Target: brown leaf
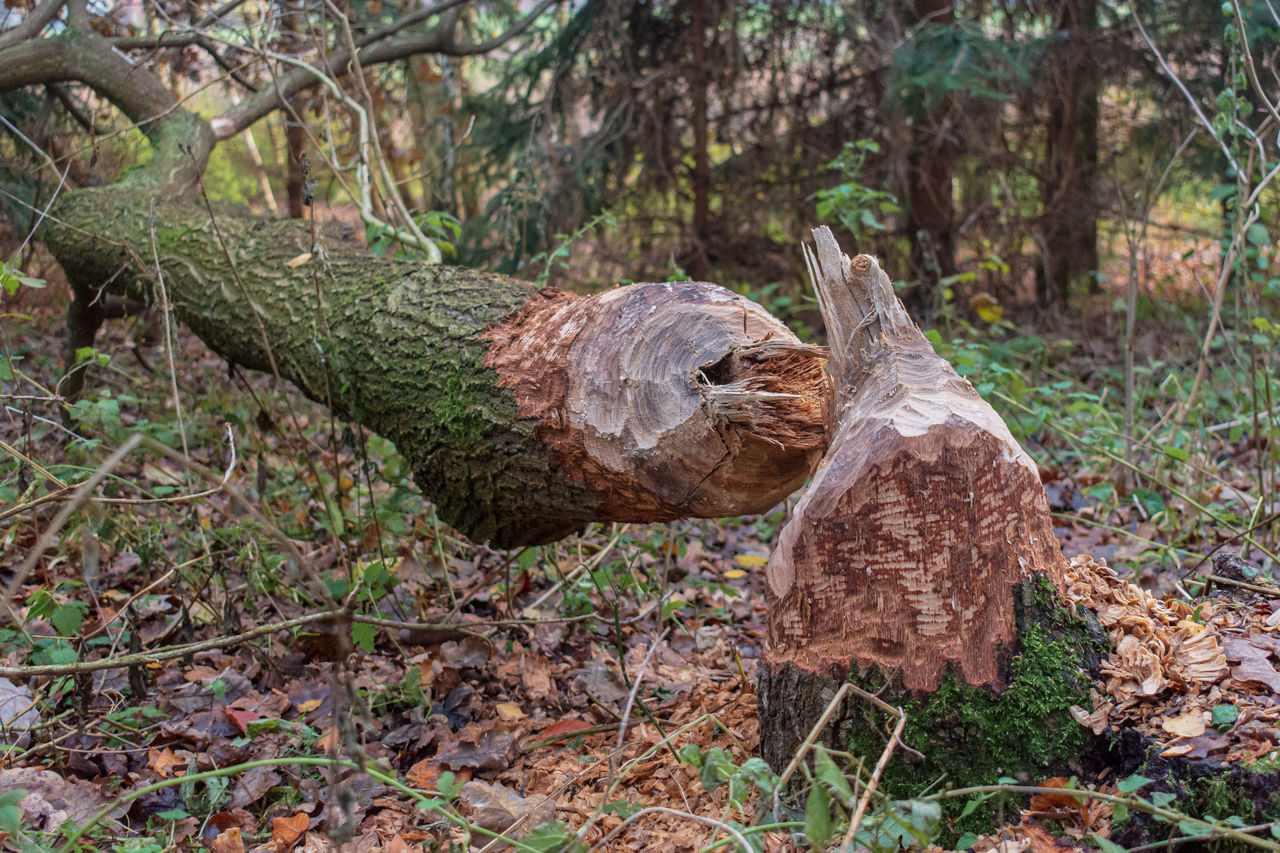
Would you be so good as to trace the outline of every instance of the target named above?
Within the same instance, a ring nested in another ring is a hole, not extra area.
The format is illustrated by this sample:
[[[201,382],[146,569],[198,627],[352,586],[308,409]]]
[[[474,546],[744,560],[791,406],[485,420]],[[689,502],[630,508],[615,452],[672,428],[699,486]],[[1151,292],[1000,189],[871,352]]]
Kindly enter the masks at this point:
[[[459,731],[455,742],[441,743],[436,758],[440,763],[453,769],[470,768],[477,770],[497,771],[505,770],[518,755],[518,746],[515,735],[505,725],[497,724],[488,729],[486,724],[472,724]]]
[[[577,718],[567,718],[558,721],[549,726],[540,733],[540,738],[549,738],[555,735],[564,735],[566,740],[574,733],[583,729],[590,728],[589,724]]]
[[[481,668],[488,662],[490,655],[490,643],[482,638],[468,635],[458,642],[446,642],[442,644],[440,650],[441,656],[445,663],[452,667],[459,669],[468,668]]]
[[[243,834],[252,834],[255,827],[255,819],[249,812],[243,809],[234,809],[234,810],[219,812],[212,815],[207,819],[206,824],[221,833],[233,828],[239,828]]]
[[[1256,645],[1250,638],[1241,638],[1231,637],[1224,644],[1226,648],[1226,656],[1229,661],[1239,661],[1239,665],[1231,669],[1232,678],[1239,682],[1260,684],[1275,692],[1280,692],[1280,673],[1268,662],[1269,651]]]
[[[244,710],[229,708],[224,708],[224,712],[229,719],[233,722],[243,735],[248,736],[247,725],[249,723],[261,719],[261,715],[253,711]]]
[[[383,849],[384,853],[418,853],[421,849],[421,845],[416,845],[410,846],[402,836],[398,832],[384,845]]]
[[[260,766],[252,768],[241,774],[232,792],[229,807],[233,809],[242,809],[256,802],[266,795],[270,790],[281,782],[281,774],[271,767]]]
[[[150,748],[148,752],[148,766],[162,779],[169,779],[175,769],[185,767],[186,761],[175,753],[173,749],[166,747],[162,749]]]
[[[1029,805],[1030,811],[1066,821],[1077,821],[1084,829],[1089,827],[1089,814],[1086,801],[1080,797],[1067,794],[1049,794],[1042,793],[1032,796]],[[1066,788],[1071,780],[1065,777],[1052,777],[1039,783],[1039,787],[1050,788]]]
[[[1201,759],[1213,754],[1226,751],[1229,746],[1229,738],[1224,735],[1202,735],[1197,737],[1190,738],[1187,742],[1191,745],[1191,749],[1183,756],[1189,759]]]
[[[499,718],[505,722],[514,722],[524,718],[527,716],[516,702],[505,702],[496,704],[494,709]]]
[[[1188,738],[1193,738],[1204,734],[1206,728],[1202,713],[1197,708],[1175,717],[1166,719],[1162,722],[1161,726],[1164,731],[1177,737]]]
[[[272,822],[272,844],[277,853],[284,853],[293,847],[308,827],[310,819],[306,813],[299,812],[289,817],[282,817],[274,818]]]
[[[213,853],[244,853],[245,849],[240,828],[234,827],[219,833],[214,840],[212,846]]]
[[[553,684],[552,679],[552,665],[545,655],[535,654],[525,652],[522,656],[523,667],[521,673],[521,680],[526,689],[535,697],[545,696],[551,693]]]
[[[414,764],[406,773],[406,782],[414,787],[431,789],[435,788],[442,769],[438,761],[434,759],[425,759]]]
[[[513,836],[519,838],[538,825],[554,819],[555,815],[555,802],[548,797],[539,795],[523,798],[504,786],[477,781],[472,781],[465,784],[459,793],[458,801],[461,807],[469,812],[472,820],[477,825],[495,832],[506,833],[514,827]]]
[[[339,732],[336,726],[326,731],[316,743],[317,748],[321,749],[326,755],[337,755],[340,750],[341,741]]]
[[[606,703],[619,703],[627,697],[629,691],[623,682],[617,664],[601,655],[586,662],[574,676],[572,682],[575,690],[589,694]]]
[[[19,804],[24,816],[24,825],[35,830],[55,830],[65,821],[82,822],[92,815],[103,801],[97,786],[85,781],[64,778],[55,772],[33,768],[0,769],[0,794],[20,788],[28,792]],[[112,816],[121,814],[118,808]]]

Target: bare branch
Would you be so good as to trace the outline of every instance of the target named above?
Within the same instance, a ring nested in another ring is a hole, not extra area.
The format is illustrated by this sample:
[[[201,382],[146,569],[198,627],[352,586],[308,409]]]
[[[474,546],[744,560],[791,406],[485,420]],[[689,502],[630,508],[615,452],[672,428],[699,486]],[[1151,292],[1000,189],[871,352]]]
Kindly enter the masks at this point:
[[[1141,36],[1155,56],[1161,68],[1180,91],[1205,130],[1215,141],[1237,175],[1242,174],[1240,166],[1210,120],[1204,114],[1197,101],[1177,74],[1171,67],[1143,25],[1140,15],[1134,14],[1133,19]]]
[[[111,44],[119,49],[178,47],[196,43],[202,30],[219,20],[243,4],[246,0],[230,0],[211,12],[199,21],[192,25],[190,32],[167,30],[159,34],[136,37],[124,37],[112,39]]]
[[[351,73],[354,64],[360,67],[386,63],[426,53],[454,56],[466,56],[480,54],[497,48],[524,32],[555,0],[544,0],[524,18],[501,35],[487,41],[475,44],[457,45],[454,40],[453,20],[427,31],[398,39],[383,38],[384,34],[401,28],[400,22],[371,35],[353,59],[351,52],[346,49],[335,51],[327,57],[327,70],[336,78]],[[236,134],[282,106],[284,102],[316,82],[314,74],[301,68],[296,68],[279,78],[276,85],[242,101],[211,122],[217,139],[223,139]],[[461,3],[450,0],[433,8],[432,15]]]
[[[360,47],[385,39],[407,28],[427,20],[435,15],[450,11],[470,1],[468,0],[446,0],[433,6],[425,8],[399,18],[381,29],[365,35],[356,41]]]
[[[1245,20],[1238,0],[1231,0],[1231,6],[1234,13],[1247,74],[1257,96],[1271,117],[1280,125],[1280,114],[1263,87],[1257,75],[1257,71],[1250,47],[1248,33]]]
[[[206,123],[180,107],[174,96],[156,75],[113,49],[108,41],[92,31],[71,28],[58,36],[27,40],[0,51],[0,92],[27,86],[66,82],[82,82],[110,101],[140,127],[153,144],[154,156],[144,169],[134,173],[138,182],[154,178],[171,185],[184,185],[202,170],[215,141]]]
[[[0,49],[22,42],[39,34],[47,24],[54,20],[65,4],[67,0],[42,0],[24,19],[21,24],[0,34]]]

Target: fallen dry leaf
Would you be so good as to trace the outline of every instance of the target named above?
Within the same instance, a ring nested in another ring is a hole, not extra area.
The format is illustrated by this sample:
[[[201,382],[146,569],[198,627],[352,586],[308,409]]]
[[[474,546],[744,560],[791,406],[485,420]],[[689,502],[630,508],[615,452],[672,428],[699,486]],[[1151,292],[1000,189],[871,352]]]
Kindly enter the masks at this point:
[[[1162,730],[1177,737],[1194,738],[1204,734],[1206,727],[1202,714],[1197,710],[1192,710],[1173,718],[1167,719],[1162,723]]]
[[[233,827],[218,834],[213,841],[212,850],[216,853],[244,853],[245,849],[240,829]]]
[[[431,789],[435,787],[442,769],[437,759],[425,759],[414,764],[406,773],[405,778],[407,783],[417,788]]]
[[[152,748],[148,750],[148,766],[162,779],[168,779],[178,769],[185,768],[187,762],[176,754],[173,749],[166,747],[162,749]]]
[[[1087,802],[1083,798],[1069,794],[1051,794],[1042,793],[1033,795],[1029,803],[1029,811],[1059,820],[1077,822],[1083,829],[1088,829],[1090,824]],[[1065,777],[1052,777],[1039,783],[1038,787],[1055,788],[1066,788],[1071,780]]]
[[[549,738],[556,735],[564,735],[565,739],[573,735],[574,733],[591,727],[588,723],[576,718],[567,718],[558,721],[549,726],[540,733],[540,738]]]
[[[539,795],[523,798],[504,786],[480,781],[469,781],[459,791],[458,802],[474,823],[492,831],[511,835],[518,839],[536,826],[554,819],[555,815],[555,802],[549,797]]]
[[[272,820],[272,845],[277,853],[284,853],[292,848],[309,826],[310,818],[305,812],[299,812],[289,817],[279,817]]]
[[[247,724],[261,719],[261,715],[252,711],[229,708],[224,708],[224,713],[236,726],[240,730],[242,735],[248,736]]]
[[[441,744],[436,757],[441,764],[455,770],[466,768],[483,771],[504,771],[518,755],[518,745],[515,734],[503,724],[499,723],[490,727],[484,724],[472,724],[458,731],[456,741]]]
[[[18,804],[24,815],[24,826],[39,830],[55,830],[68,820],[79,823],[91,816],[103,802],[97,786],[85,781],[66,778],[52,771],[33,768],[12,768],[0,770],[0,794],[20,788],[28,793]],[[113,816],[117,816],[121,811],[117,809]]]
[[[495,707],[495,712],[502,721],[507,722],[514,722],[524,718],[527,716],[517,703],[511,702],[498,703]]]
[[[282,776],[275,768],[267,766],[258,766],[250,769],[240,774],[232,791],[229,805],[231,809],[243,809],[264,797],[270,790],[281,782]]]

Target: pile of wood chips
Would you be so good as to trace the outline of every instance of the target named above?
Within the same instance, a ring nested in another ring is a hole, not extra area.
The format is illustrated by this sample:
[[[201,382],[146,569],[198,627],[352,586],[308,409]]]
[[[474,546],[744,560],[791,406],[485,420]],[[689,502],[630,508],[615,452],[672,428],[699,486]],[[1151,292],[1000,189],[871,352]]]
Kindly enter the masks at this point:
[[[1113,650],[1102,666],[1102,690],[1092,689],[1093,711],[1072,707],[1073,718],[1099,735],[1110,726],[1129,726],[1159,742],[1162,756],[1194,759],[1212,756],[1225,761],[1253,761],[1270,754],[1280,740],[1280,674],[1273,663],[1280,659],[1280,598],[1254,593],[1213,598],[1192,605],[1173,599],[1159,600],[1146,590],[1120,579],[1104,562],[1080,555],[1070,561],[1066,576],[1068,598],[1089,608],[1107,633]]]

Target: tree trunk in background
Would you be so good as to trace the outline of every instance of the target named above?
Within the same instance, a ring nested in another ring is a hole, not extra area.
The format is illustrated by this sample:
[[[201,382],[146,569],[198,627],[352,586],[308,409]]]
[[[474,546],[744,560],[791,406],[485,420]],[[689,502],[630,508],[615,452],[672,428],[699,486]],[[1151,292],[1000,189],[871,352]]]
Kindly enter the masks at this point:
[[[694,139],[692,184],[693,196],[693,250],[688,272],[694,280],[704,280],[709,276],[706,245],[710,200],[710,178],[708,120],[708,76],[706,66],[706,0],[692,0],[689,36],[691,41],[691,72],[689,78]]]
[[[911,145],[907,155],[907,234],[911,247],[910,261],[912,278],[922,284],[919,298],[914,300],[920,309],[931,316],[937,306],[937,296],[939,280],[956,272],[955,212],[952,188],[955,150],[951,114],[955,107],[955,97],[947,94],[937,107],[915,118],[911,132]],[[915,0],[911,24],[952,25],[955,19],[952,0]]]
[[[1042,258],[1037,273],[1037,298],[1042,306],[1066,304],[1071,283],[1098,270],[1097,227],[1098,212],[1097,191],[1100,74],[1096,58],[1097,0],[1059,0],[1052,25],[1056,43],[1049,54],[1046,93],[1049,103],[1045,176],[1042,186]]]
[[[442,519],[473,539],[507,547],[552,542],[595,520],[652,521],[765,512],[803,483],[824,449],[827,390],[823,350],[803,344],[759,306],[712,284],[639,284],[582,298],[484,271],[375,258],[331,232],[322,236],[323,259],[314,258],[311,230],[304,222],[252,218],[239,208],[218,208],[214,222],[205,208],[157,201],[173,193],[125,184],[70,192],[60,200],[45,239],[73,283],[76,306],[90,306],[103,287],[146,301],[162,283],[177,315],[215,351],[240,365],[277,372],[315,400],[393,440]]]
[[[301,122],[305,109],[305,98],[291,99],[281,114],[285,129],[286,147],[286,191],[288,216],[293,219],[304,219],[306,202],[310,199],[306,183],[311,179],[304,168],[304,158],[306,150],[306,132]],[[286,51],[297,52],[301,47],[298,26],[298,17],[286,2],[279,6],[282,20],[282,30],[285,34]]]
[[[946,772],[948,784],[986,783],[1025,769],[1060,765],[1080,754],[1088,733],[1070,719],[1070,705],[1090,706],[1086,660],[1098,652],[1081,623],[1056,604],[1065,569],[1036,467],[988,404],[936,354],[895,297],[888,277],[870,256],[842,256],[829,229],[815,230],[816,255],[806,255],[830,340],[848,344],[830,351],[837,417],[827,454],[776,545],[767,568],[768,638],[759,683],[762,752],[772,768],[782,771],[846,678],[889,703],[908,707],[907,744],[924,754],[922,762],[896,762],[886,779],[887,790],[905,796]],[[852,698],[833,714],[824,740],[872,761],[884,750],[885,714]]]

